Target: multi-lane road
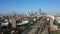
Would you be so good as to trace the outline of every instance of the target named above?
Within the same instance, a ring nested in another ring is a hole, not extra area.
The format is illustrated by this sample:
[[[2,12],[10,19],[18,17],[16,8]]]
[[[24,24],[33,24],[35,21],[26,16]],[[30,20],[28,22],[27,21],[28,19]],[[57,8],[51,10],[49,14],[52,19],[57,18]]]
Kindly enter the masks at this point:
[[[40,21],[36,21],[38,22],[29,29],[22,33],[23,34],[42,34],[40,32],[44,24],[45,20],[45,18],[41,18]],[[45,33],[45,32],[44,31],[44,33]]]

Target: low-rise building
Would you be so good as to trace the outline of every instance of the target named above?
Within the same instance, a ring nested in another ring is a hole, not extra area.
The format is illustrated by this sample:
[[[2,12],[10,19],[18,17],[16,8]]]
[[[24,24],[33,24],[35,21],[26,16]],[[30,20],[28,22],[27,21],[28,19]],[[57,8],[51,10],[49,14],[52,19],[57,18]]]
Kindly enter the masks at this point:
[[[47,20],[50,20],[50,26],[54,25],[53,24],[54,18],[55,17],[51,15],[47,15]]]

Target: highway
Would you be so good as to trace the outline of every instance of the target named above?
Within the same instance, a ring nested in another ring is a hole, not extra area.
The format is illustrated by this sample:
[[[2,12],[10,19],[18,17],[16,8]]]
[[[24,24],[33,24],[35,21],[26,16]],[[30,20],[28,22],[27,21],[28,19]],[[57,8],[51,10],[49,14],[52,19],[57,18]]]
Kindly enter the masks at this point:
[[[41,18],[41,20],[39,22],[38,20],[36,24],[32,26],[33,27],[21,34],[42,34],[38,32],[42,31],[41,30],[44,24],[45,19],[44,21],[44,19],[46,18]]]

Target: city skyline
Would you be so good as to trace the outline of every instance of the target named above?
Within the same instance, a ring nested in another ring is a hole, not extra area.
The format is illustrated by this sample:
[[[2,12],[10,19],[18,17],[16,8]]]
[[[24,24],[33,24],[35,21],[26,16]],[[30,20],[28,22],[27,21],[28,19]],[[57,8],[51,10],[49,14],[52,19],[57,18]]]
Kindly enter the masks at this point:
[[[60,13],[60,7],[59,3],[60,5],[60,0],[0,0],[0,14],[10,13],[14,11],[17,13],[20,13],[25,11],[26,12],[34,12],[39,11],[39,9],[40,7],[42,11],[50,14],[59,13]]]

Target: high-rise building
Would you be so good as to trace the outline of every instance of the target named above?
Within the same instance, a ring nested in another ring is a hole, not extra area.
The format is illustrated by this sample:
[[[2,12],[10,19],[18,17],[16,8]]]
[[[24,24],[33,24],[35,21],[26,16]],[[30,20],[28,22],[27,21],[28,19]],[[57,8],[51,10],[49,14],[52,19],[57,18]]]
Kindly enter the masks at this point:
[[[39,13],[41,13],[41,8],[39,8]]]

